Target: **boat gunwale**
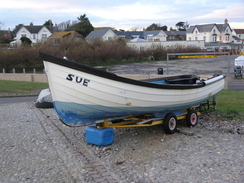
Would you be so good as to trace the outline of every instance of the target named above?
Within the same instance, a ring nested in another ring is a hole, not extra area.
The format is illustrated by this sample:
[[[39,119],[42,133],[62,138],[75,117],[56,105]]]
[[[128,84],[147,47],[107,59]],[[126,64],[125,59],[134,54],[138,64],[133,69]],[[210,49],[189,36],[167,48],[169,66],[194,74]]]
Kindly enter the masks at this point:
[[[178,89],[182,90],[189,89],[194,89],[203,87],[206,85],[203,81],[197,84],[162,84],[152,83],[148,81],[159,80],[160,78],[159,78],[155,79],[141,80],[136,80],[119,76],[115,74],[95,68],[76,62],[59,57],[42,52],[39,52],[40,57],[42,58],[44,62],[49,62],[66,67],[79,71],[83,72],[97,76],[104,78],[109,79],[116,81],[139,86],[146,87],[161,89]],[[169,78],[173,78],[175,76],[168,76],[170,77],[165,77],[161,78],[162,79],[164,80]],[[183,76],[196,76],[194,75],[180,75]],[[220,80],[218,78],[218,80],[217,80],[211,83],[214,83]]]

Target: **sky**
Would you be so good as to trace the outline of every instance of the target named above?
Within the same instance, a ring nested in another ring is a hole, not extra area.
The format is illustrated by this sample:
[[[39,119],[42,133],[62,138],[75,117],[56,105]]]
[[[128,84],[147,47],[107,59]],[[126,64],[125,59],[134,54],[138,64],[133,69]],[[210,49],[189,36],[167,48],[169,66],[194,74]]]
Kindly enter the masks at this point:
[[[29,25],[31,21],[35,25],[43,25],[47,20],[51,19],[54,24],[59,24],[70,20],[75,21],[81,15],[86,14],[93,27],[112,27],[118,30],[121,29],[128,31],[129,30],[141,30],[149,26],[154,23],[162,26],[166,25],[169,31],[169,27],[176,28],[175,25],[179,22],[187,22],[190,26],[194,25],[216,23],[224,23],[226,17],[232,29],[244,29],[244,0],[220,0],[216,1],[212,0],[190,0],[186,1],[178,0],[63,0],[0,0],[0,30],[14,29],[16,25],[20,24]]]

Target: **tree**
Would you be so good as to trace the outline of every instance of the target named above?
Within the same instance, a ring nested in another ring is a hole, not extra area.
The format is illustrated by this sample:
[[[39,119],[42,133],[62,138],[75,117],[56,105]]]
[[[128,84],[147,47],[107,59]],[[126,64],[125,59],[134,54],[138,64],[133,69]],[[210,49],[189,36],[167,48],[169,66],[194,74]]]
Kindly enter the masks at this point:
[[[43,25],[44,26],[48,26],[53,27],[53,25],[52,20],[50,20],[46,21]]]
[[[156,24],[154,23],[145,29],[147,30],[145,31],[159,30],[167,31],[167,26],[166,25],[162,26],[160,24]]]
[[[186,31],[186,30],[189,26],[188,22],[181,22],[183,21],[179,22],[175,25],[177,27],[178,31]]]
[[[84,21],[89,21],[88,17],[86,17],[86,14],[82,14],[84,15],[79,15],[81,16],[76,18],[81,22]]]
[[[29,38],[25,37],[21,37],[20,39],[22,44],[25,45],[31,45],[32,43],[32,42]]]
[[[66,31],[75,31],[82,35],[85,38],[90,32],[94,30],[94,28],[90,22],[88,18],[87,16],[86,18],[86,14],[82,14],[84,15],[79,15],[81,16],[76,18],[80,21],[79,22],[72,25],[67,28]]]
[[[4,23],[0,22],[0,31],[4,25]]]
[[[71,25],[71,20],[68,20],[68,21],[60,23],[59,25],[58,23],[58,30],[60,31],[64,31],[68,29]]]

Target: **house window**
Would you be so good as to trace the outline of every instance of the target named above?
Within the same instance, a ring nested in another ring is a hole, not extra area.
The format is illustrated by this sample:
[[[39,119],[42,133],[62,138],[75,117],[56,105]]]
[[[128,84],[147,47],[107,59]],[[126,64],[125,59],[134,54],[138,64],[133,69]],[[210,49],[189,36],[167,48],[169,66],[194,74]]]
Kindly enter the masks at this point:
[[[42,34],[42,39],[47,39],[47,34]]]
[[[152,41],[153,41],[153,34],[149,35],[147,35],[147,40]]]
[[[204,35],[203,40],[206,41],[206,36],[205,37]]]
[[[197,36],[196,38],[195,36],[195,40],[198,40]]]
[[[217,38],[216,40],[216,36],[213,36],[212,38],[213,42],[216,42]]]
[[[21,37],[26,37],[26,34],[21,34]]]
[[[36,39],[36,34],[33,34],[33,39]]]
[[[189,41],[191,41],[191,37],[189,37]]]

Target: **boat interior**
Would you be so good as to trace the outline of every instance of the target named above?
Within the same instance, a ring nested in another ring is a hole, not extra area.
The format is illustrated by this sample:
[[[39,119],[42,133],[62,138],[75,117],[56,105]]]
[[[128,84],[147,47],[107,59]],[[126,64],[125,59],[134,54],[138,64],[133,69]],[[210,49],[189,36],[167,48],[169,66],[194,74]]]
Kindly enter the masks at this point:
[[[196,84],[198,80],[199,82],[201,78],[196,75],[179,75],[177,76],[172,76],[163,78],[159,78],[144,80],[142,81],[149,82],[159,84]]]

